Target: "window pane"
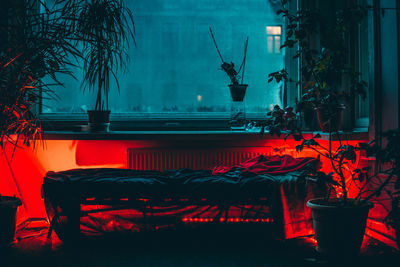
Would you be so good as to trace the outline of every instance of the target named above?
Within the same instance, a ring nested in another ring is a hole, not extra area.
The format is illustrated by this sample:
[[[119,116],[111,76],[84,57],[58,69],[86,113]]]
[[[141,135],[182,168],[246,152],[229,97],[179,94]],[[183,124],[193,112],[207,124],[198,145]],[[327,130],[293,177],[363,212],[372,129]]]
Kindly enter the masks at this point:
[[[266,28],[268,36],[269,35],[281,35],[281,26],[268,26]]]
[[[274,46],[273,39],[274,39],[273,36],[268,36],[267,39],[268,53],[273,53],[273,44]]]
[[[276,54],[280,53],[280,49],[281,43],[280,36],[275,36],[275,53],[278,53]]]
[[[283,25],[282,19],[276,15],[276,11],[268,1],[263,0],[243,1],[221,0],[217,1],[209,0],[200,1],[196,0],[131,0],[126,2],[133,12],[135,22],[137,47],[132,46],[129,51],[131,59],[126,73],[118,73],[118,79],[121,89],[119,94],[115,84],[111,83],[110,106],[113,113],[158,114],[176,116],[180,114],[188,114],[210,116],[229,116],[231,98],[228,86],[230,82],[228,77],[220,68],[221,62],[208,30],[211,25],[223,59],[227,62],[234,62],[237,70],[243,59],[245,39],[249,37],[244,83],[249,84],[245,99],[247,112],[263,112],[273,104],[281,104],[281,87],[274,83],[267,83],[268,73],[284,68],[284,53],[276,55],[276,44],[273,39],[266,38],[266,28],[271,30],[276,36],[281,34],[281,26],[267,27],[267,25]],[[66,86],[57,90],[60,101],[43,99],[43,113],[84,113],[88,109],[94,109],[95,94],[80,90],[82,75],[80,69],[74,70],[77,80],[61,77]]]

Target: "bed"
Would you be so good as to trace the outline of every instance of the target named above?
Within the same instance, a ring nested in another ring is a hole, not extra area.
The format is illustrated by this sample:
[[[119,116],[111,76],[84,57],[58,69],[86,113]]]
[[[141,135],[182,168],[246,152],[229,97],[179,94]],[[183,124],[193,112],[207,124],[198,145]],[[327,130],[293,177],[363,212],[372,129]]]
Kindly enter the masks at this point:
[[[285,154],[284,156],[259,156],[246,161],[236,166],[221,166],[211,170],[197,170],[185,169],[160,171],[144,171],[125,169],[76,169],[58,172],[48,172],[44,178],[42,190],[46,209],[51,225],[49,236],[55,231],[60,239],[65,240],[88,236],[125,235],[174,231],[206,229],[213,231],[250,231],[276,238],[290,238],[312,234],[311,214],[304,204],[309,198],[325,195],[325,187],[307,179],[308,174],[318,168],[318,160],[311,158],[293,158]]]

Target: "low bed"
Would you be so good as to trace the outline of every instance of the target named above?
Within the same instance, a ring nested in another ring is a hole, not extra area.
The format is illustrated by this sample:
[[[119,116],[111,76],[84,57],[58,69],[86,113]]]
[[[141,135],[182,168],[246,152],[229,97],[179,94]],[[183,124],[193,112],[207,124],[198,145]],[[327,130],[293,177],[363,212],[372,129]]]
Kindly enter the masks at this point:
[[[318,167],[318,159],[304,158],[295,159],[287,155],[267,157],[261,156],[249,160],[237,166],[219,167],[212,170],[192,170],[188,169],[170,170],[164,172],[121,169],[76,169],[59,172],[48,172],[44,179],[43,190],[46,210],[51,224],[50,236],[53,229],[62,240],[80,237],[82,236],[128,234],[207,228],[216,230],[235,229],[254,231],[276,238],[289,238],[312,234],[311,213],[304,205],[309,198],[321,196],[325,193],[325,188],[307,179],[307,175]]]

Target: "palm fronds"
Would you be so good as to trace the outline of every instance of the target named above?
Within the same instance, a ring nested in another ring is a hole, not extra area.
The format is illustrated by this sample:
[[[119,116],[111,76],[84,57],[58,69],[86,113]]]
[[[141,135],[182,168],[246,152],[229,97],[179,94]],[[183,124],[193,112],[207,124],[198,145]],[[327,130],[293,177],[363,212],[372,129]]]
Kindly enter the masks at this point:
[[[84,82],[86,82],[90,90],[97,90],[97,96],[95,110],[101,110],[108,109],[108,98],[110,87],[110,73],[117,83],[117,87],[119,91],[118,81],[115,75],[116,71],[126,68],[126,64],[129,59],[127,50],[131,39],[135,42],[135,31],[133,18],[131,10],[127,8],[122,0],[87,0],[81,5],[77,11],[79,15],[77,19],[77,29],[78,39],[83,40],[84,72]]]
[[[17,1],[5,1],[0,12],[0,35],[2,41],[0,44],[0,148],[4,148],[5,143],[10,143],[16,146],[21,137],[24,145],[29,145],[32,140],[40,139],[42,130],[37,115],[41,97],[55,97],[54,86],[62,86],[62,82],[57,79],[57,75],[61,73],[73,76],[68,67],[74,65],[74,59],[81,56],[73,42],[76,38],[73,27],[73,9],[68,9],[68,5],[60,5],[50,8],[42,1],[19,0]]]

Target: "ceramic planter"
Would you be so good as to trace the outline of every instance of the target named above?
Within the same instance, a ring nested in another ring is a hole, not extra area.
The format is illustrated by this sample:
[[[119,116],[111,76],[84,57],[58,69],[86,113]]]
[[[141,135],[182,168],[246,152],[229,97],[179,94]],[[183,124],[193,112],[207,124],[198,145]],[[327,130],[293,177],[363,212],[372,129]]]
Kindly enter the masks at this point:
[[[353,256],[358,255],[361,247],[365,231],[369,211],[374,205],[370,202],[366,202],[362,204],[355,204],[355,199],[348,199],[349,204],[344,206],[340,205],[339,199],[331,199],[328,201],[322,198],[309,200],[306,205],[311,208],[312,212],[313,224],[316,239],[318,244],[317,251],[328,256]]]
[[[344,105],[333,106],[327,105],[320,105],[315,109],[316,111],[319,124],[320,127],[323,132],[335,131],[339,131],[341,128],[342,123],[343,119],[343,114],[345,107]]]
[[[88,112],[89,122],[88,124],[90,133],[91,132],[107,132],[109,131],[110,121],[110,110],[104,110],[100,111],[96,110],[89,110]]]

